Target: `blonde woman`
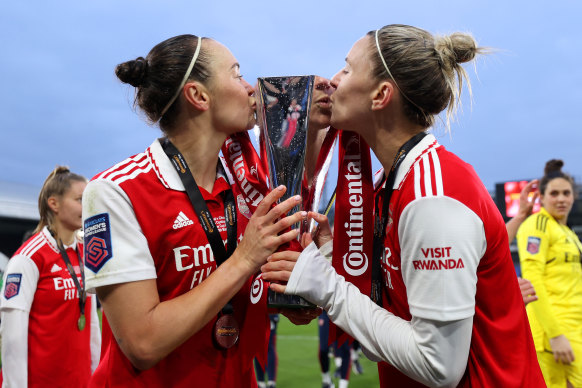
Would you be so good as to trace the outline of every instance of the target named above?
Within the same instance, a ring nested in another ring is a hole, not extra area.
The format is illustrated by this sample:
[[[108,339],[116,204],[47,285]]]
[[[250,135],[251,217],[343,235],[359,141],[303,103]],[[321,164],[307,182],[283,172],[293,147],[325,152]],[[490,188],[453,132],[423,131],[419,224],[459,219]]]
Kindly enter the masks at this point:
[[[92,371],[98,364],[100,351],[101,335],[96,309],[96,300],[94,296],[86,297],[84,283],[83,244],[77,238],[77,233],[82,226],[81,207],[81,198],[87,183],[85,178],[69,171],[67,167],[58,166],[47,178],[39,195],[40,221],[34,233],[16,252],[9,262],[4,277],[4,284],[0,301],[3,339],[2,346],[3,387],[86,387]]]
[[[380,386],[385,387],[441,386],[538,387],[545,385],[537,362],[525,311],[510,255],[507,232],[501,215],[472,167],[447,150],[428,131],[440,111],[454,112],[465,76],[461,63],[472,61],[481,50],[470,35],[459,33],[438,37],[413,26],[389,25],[366,35],[355,43],[347,56],[345,67],[333,77],[331,126],[358,133],[373,150],[388,176],[376,194],[376,231],[373,260],[366,261],[361,253],[357,252],[379,278],[373,277],[376,303],[337,273],[324,257],[330,250],[330,244],[321,244],[332,237],[328,229],[299,255],[291,252],[277,253],[263,269],[266,280],[288,282],[287,286],[270,284],[275,291],[297,294],[324,308],[332,321],[360,342],[367,355],[379,361]],[[358,206],[349,216],[355,220],[342,231],[334,224],[333,250],[346,239],[356,248],[356,237],[370,225],[357,220],[371,204],[362,203],[363,194],[353,186],[350,201]],[[317,221],[325,225],[325,217],[312,213]],[[358,173],[358,162],[353,162],[354,175]]]

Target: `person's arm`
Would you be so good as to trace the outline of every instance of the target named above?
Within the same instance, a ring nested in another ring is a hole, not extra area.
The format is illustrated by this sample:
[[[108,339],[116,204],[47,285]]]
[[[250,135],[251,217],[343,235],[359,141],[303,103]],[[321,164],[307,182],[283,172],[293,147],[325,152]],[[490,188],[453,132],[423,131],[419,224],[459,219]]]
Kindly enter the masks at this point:
[[[399,222],[399,233],[402,250],[401,270],[406,285],[412,320],[408,322],[375,305],[366,295],[361,294],[357,288],[336,273],[314,244],[310,245],[300,256],[288,280],[287,286],[271,285],[275,291],[299,295],[314,303],[322,306],[328,313],[332,321],[360,342],[368,355],[388,362],[410,377],[429,386],[456,386],[462,377],[466,368],[471,339],[477,277],[476,268],[486,248],[483,225],[480,219],[463,205],[449,198],[422,200],[404,212]],[[419,257],[422,246],[433,247],[450,247],[450,257],[463,257],[464,268],[451,271],[418,271],[412,261]],[[263,270],[269,270],[281,280],[285,280],[284,272],[292,268],[293,253],[275,253]],[[421,216],[430,211],[431,217]]]
[[[101,344],[102,337],[101,336],[101,331],[99,321],[99,317],[97,311],[97,299],[95,295],[88,295],[91,301],[91,311],[90,340],[91,362],[91,371],[94,372],[98,365],[100,360]]]
[[[98,287],[97,292],[114,335],[121,349],[136,368],[143,370],[150,368],[207,324],[236,293],[241,287],[277,247],[297,237],[297,230],[292,230],[278,235],[293,224],[298,222],[306,215],[301,212],[279,219],[301,201],[297,196],[287,200],[270,210],[272,204],[283,195],[284,189],[278,188],[269,193],[261,203],[249,221],[244,237],[231,257],[221,265],[203,282],[188,292],[170,300],[160,301],[155,279],[148,279]]]
[[[564,335],[564,331],[557,319],[550,303],[549,296],[545,285],[544,276],[546,270],[547,254],[549,249],[550,235],[547,228],[538,228],[536,220],[532,218],[530,223],[529,220],[520,227],[517,237],[518,249],[520,260],[522,276],[530,281],[534,289],[538,299],[535,303],[531,303],[528,308],[532,309],[538,321],[549,339],[556,359],[568,364],[573,361],[574,357],[573,352],[568,340]],[[533,217],[545,217],[541,214],[532,216]]]
[[[9,260],[6,270],[2,292],[1,301],[2,349],[1,349],[4,386],[11,387],[27,387],[28,371],[28,338],[29,316],[39,278],[39,272],[35,263],[29,257],[18,255]],[[6,292],[6,286],[11,286],[11,291]]]
[[[537,190],[538,180],[534,179],[525,185],[520,194],[519,209],[517,214],[505,224],[508,236],[508,241],[511,243],[514,239],[520,226],[525,219],[531,215],[534,205],[539,196],[539,192]],[[530,200],[529,195],[533,191],[535,192]]]
[[[17,309],[6,309],[1,312],[2,339],[2,362],[3,386],[10,387],[27,387],[28,369],[28,354],[27,350],[28,342],[28,334],[29,312]]]
[[[272,290],[299,295],[313,303],[322,306],[334,323],[360,342],[365,355],[374,362],[385,361],[396,367],[411,378],[431,386],[456,386],[463,374],[466,366],[472,328],[472,317],[449,322],[442,322],[413,317],[411,322],[405,321],[373,303],[368,296],[363,294],[353,285],[337,274],[326,258],[318,250],[315,244],[311,244],[303,253],[291,252],[279,252],[272,255],[278,264],[288,265],[295,255],[300,257],[286,286],[272,284]]]

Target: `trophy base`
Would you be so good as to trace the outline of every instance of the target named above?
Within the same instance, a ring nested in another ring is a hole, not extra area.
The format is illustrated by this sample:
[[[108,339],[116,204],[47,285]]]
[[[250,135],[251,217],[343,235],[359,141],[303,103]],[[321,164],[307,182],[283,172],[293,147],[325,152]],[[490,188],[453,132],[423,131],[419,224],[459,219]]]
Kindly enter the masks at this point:
[[[302,308],[313,308],[317,306],[307,301],[301,297],[296,295],[289,295],[276,292],[268,288],[267,303],[267,307],[284,308],[291,308],[295,309]]]

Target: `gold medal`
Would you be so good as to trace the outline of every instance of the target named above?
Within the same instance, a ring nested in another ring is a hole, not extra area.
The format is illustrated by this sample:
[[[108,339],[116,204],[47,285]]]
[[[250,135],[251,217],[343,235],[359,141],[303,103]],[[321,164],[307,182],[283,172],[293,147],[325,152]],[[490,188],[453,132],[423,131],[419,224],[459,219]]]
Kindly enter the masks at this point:
[[[77,323],[78,329],[79,331],[83,331],[85,327],[86,323],[85,315],[83,314],[81,314],[79,318]]]
[[[236,320],[232,314],[224,314],[218,318],[214,326],[214,336],[215,342],[219,347],[224,349],[228,349],[235,345],[238,341],[239,337],[239,328],[238,324]]]

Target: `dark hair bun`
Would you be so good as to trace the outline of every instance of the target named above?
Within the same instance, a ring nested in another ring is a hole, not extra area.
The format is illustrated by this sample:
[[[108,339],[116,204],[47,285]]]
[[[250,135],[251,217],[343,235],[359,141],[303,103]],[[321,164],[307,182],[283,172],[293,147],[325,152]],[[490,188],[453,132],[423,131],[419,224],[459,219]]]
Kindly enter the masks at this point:
[[[120,64],[116,67],[115,72],[116,76],[123,82],[131,85],[137,87],[141,85],[147,73],[148,64],[145,58],[139,56],[137,59],[125,62]]]
[[[547,162],[544,169],[544,175],[548,175],[552,173],[561,172],[561,168],[563,167],[564,163],[562,160],[556,159],[552,159]]]

